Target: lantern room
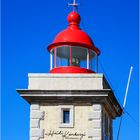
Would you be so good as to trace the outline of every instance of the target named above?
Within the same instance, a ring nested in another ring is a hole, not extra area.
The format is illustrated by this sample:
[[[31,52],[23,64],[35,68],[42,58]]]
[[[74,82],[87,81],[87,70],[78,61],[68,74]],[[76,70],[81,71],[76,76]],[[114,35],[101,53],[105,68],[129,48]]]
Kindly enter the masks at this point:
[[[55,38],[53,42],[53,43],[48,46],[48,50],[50,53],[50,73],[96,73],[98,70],[98,57],[100,53],[100,49],[96,48],[92,40],[85,32],[80,29],[79,24],[81,19],[79,14],[77,12],[73,11],[74,12],[70,12],[67,18],[68,22],[68,26],[65,30],[60,32]]]

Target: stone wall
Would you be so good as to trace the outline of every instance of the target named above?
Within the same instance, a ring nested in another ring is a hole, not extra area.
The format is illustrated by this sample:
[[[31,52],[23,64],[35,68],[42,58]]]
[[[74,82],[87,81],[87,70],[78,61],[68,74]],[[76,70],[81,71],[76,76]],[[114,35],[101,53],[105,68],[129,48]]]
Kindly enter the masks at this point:
[[[44,112],[40,110],[40,108],[39,104],[31,104],[30,109],[30,140],[39,140],[39,139],[44,137],[44,131],[41,127],[40,129],[40,120],[43,120],[44,118]]]
[[[44,112],[44,119],[42,120],[40,120],[40,131],[42,131],[39,136],[39,140],[68,140],[66,139],[73,140],[71,139],[76,140],[101,140],[101,120],[102,106],[98,104],[93,105],[79,104],[71,104],[73,105],[74,113],[74,127],[66,128],[68,127],[59,127],[59,121],[61,116],[59,110],[59,105],[57,104],[41,104],[40,107],[40,113],[43,112]],[[44,129],[44,135],[40,135],[43,134]],[[66,138],[65,136],[66,133]]]
[[[102,124],[101,126],[102,122],[102,106],[99,104],[93,104],[92,109],[93,109],[92,112],[89,113],[89,120],[91,125],[89,129],[88,127],[89,132],[88,130],[88,136],[94,140],[101,140],[102,138],[102,128],[101,130]]]

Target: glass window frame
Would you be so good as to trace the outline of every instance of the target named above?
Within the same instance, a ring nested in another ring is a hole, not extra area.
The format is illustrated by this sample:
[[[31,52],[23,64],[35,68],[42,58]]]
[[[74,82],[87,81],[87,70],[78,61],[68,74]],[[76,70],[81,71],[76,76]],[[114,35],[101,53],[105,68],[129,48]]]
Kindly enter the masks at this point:
[[[59,117],[59,128],[70,128],[74,127],[74,106],[72,105],[59,105],[59,115],[58,113]],[[66,110],[69,110],[69,123],[64,123],[63,120],[63,114],[64,116],[63,111],[65,111]]]
[[[60,46],[51,50],[50,53],[50,70],[54,68],[60,67],[73,66],[72,63],[73,56],[72,51],[73,47],[76,47],[82,49],[86,49],[86,58],[85,60],[80,59],[81,63],[83,62],[83,60],[86,62],[86,64],[82,64],[85,66],[76,66],[78,67],[85,68],[89,70],[91,70],[95,72],[98,72],[98,56],[96,52],[90,49],[79,46],[74,46],[66,45],[62,45],[64,46]],[[69,57],[66,58],[66,61],[69,63],[63,66],[61,62],[62,60],[65,61],[63,60],[65,59],[60,57],[60,62],[61,63],[57,64],[59,62],[57,62],[59,58],[57,55],[57,49],[61,48],[62,47],[69,47],[69,53],[68,51]],[[94,57],[90,56],[92,55],[96,55]],[[93,67],[93,65],[94,61],[95,63]]]

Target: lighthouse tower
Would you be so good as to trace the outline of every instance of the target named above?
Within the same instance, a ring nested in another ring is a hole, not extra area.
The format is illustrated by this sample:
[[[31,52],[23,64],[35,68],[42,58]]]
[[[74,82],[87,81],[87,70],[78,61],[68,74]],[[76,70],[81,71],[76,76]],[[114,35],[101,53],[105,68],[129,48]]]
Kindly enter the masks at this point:
[[[73,11],[68,14],[67,19],[68,23],[68,27],[57,35],[52,43],[47,48],[50,53],[50,73],[29,73],[28,76],[29,80],[28,85],[28,89],[18,89],[20,96],[24,98],[30,105],[30,140],[112,140],[112,120],[122,115],[122,109],[114,95],[114,94],[103,74],[98,73],[98,56],[100,55],[100,51],[94,44],[92,40],[79,26],[81,18],[79,14],[75,11]]]

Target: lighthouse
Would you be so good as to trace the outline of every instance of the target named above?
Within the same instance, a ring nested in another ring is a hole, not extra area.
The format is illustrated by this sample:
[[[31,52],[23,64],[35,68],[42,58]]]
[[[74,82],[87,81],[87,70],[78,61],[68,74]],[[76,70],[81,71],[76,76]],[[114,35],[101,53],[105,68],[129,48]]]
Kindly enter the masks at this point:
[[[48,45],[47,50],[50,54],[50,73],[28,73],[28,89],[17,89],[17,90],[21,97],[25,99],[30,105],[30,140],[113,140],[112,127],[112,123],[115,118],[122,115],[122,109],[119,103],[114,95],[113,91],[102,73],[98,73],[98,58],[100,54],[100,50],[96,47],[93,41],[90,36],[81,29],[79,25],[81,18],[77,11],[74,10],[68,14],[67,18],[68,24],[67,28],[56,35],[52,43]],[[77,4],[73,4],[74,8]]]

